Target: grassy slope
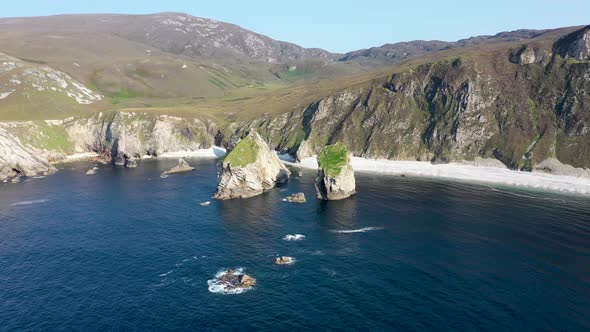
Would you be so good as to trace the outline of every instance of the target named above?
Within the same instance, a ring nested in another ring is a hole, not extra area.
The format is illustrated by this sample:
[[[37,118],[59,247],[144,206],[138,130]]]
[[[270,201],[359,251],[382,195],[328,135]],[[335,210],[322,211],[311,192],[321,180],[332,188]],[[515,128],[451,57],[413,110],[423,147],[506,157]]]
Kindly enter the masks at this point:
[[[244,167],[254,162],[256,158],[259,148],[254,139],[248,136],[241,140],[231,152],[224,158],[223,162],[231,165],[237,167]]]
[[[327,175],[333,178],[338,176],[340,174],[342,167],[346,165],[348,161],[348,150],[343,144],[337,143],[332,145],[325,147],[323,151],[318,155],[318,162],[320,167],[324,172]]]

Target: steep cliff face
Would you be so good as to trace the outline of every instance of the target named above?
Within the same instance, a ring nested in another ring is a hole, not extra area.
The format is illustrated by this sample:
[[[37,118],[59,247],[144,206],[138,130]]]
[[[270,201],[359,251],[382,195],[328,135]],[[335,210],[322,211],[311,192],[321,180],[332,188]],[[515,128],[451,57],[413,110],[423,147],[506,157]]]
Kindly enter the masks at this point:
[[[50,174],[56,171],[54,167],[50,165],[46,158],[42,156],[36,155],[35,151],[32,151],[23,145],[18,139],[13,136],[4,128],[0,127],[0,181],[7,181],[18,182],[21,176],[33,176]]]
[[[73,149],[77,152],[94,151],[117,164],[124,164],[128,161],[147,155],[152,156],[157,156],[162,153],[172,151],[189,151],[212,147],[213,139],[213,133],[217,132],[217,127],[212,122],[195,119],[190,119],[161,115],[155,115],[139,113],[113,112],[111,113],[100,113],[92,117],[64,120],[63,126],[74,145]]]
[[[549,158],[577,167],[590,169],[590,62],[566,59],[558,52],[554,53],[551,44],[539,43],[510,48],[496,48],[483,53],[462,55],[416,66],[404,71],[349,88],[320,100],[304,109],[277,116],[266,116],[248,123],[245,127],[257,127],[278,149],[296,154],[299,159],[319,153],[324,146],[338,141],[346,144],[354,155],[375,158],[442,161],[471,160],[477,157],[496,158],[512,169],[532,170],[534,166]],[[566,38],[569,46],[577,50],[580,40],[585,41],[586,34],[577,32]]]
[[[98,154],[104,159],[120,165],[133,166],[136,159],[147,155],[153,156],[172,151],[194,151],[212,146],[217,128],[215,124],[205,120],[139,113],[120,112],[96,113],[87,117],[69,118],[64,120],[17,122],[0,124],[0,168],[7,168],[0,175],[0,180],[4,180],[17,174],[28,176],[53,172],[55,168],[48,163],[63,160],[67,154],[94,152]]]

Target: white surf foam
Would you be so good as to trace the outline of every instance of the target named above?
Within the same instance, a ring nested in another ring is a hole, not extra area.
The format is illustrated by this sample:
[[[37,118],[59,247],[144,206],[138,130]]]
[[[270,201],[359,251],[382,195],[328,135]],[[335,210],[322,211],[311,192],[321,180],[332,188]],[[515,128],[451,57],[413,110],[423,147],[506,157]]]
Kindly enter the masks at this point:
[[[365,227],[363,228],[347,230],[331,230],[331,232],[336,233],[344,234],[359,233],[363,233],[373,231],[381,230],[384,228],[380,227]]]
[[[173,272],[175,270],[171,270],[165,273],[160,274],[159,277],[163,277],[167,276]]]
[[[172,158],[191,157],[214,158],[220,158],[224,156],[226,152],[225,148],[215,146],[211,148],[205,149],[193,150],[189,150],[173,151],[164,153],[157,156],[163,158]]]
[[[214,279],[207,280],[209,292],[223,294],[227,295],[240,294],[252,289],[252,287],[236,288],[231,288],[224,284],[220,283],[220,278],[227,274],[227,269],[222,269],[216,273]],[[242,275],[244,270],[243,268],[234,269],[234,275]]]
[[[282,239],[286,241],[300,241],[305,239],[305,235],[299,234],[286,234]]]
[[[209,201],[204,201],[206,202],[201,202],[200,205],[203,206],[209,206],[211,202]]]
[[[38,200],[22,201],[16,202],[11,204],[11,206],[20,206],[27,205],[38,204],[43,203],[49,201],[46,199],[40,199]]]

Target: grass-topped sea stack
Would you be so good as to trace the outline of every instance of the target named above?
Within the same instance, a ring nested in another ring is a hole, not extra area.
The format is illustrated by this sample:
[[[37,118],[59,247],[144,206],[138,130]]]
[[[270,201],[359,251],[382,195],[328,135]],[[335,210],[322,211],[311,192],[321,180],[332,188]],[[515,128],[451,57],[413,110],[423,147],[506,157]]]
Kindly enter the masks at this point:
[[[258,133],[252,131],[248,136],[241,140],[226,156],[222,162],[218,176],[218,187],[215,196],[216,199],[249,198],[258,195],[272,188],[278,183],[282,183],[287,181],[290,174],[289,170],[283,165],[276,155]]]
[[[355,194],[355,179],[354,172],[350,163],[350,159],[347,147],[339,142],[325,147],[323,151],[318,155],[317,159],[319,167],[316,182],[317,198],[325,200],[338,200],[350,197],[351,195]]]

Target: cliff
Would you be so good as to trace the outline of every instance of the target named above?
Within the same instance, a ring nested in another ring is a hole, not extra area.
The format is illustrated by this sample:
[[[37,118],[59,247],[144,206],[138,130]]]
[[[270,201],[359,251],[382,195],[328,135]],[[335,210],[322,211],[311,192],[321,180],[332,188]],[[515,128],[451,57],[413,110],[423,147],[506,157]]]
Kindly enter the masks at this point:
[[[355,156],[402,160],[422,160],[442,162],[488,158],[497,159],[512,169],[529,170],[549,159],[578,168],[590,169],[590,62],[580,60],[590,53],[581,45],[587,41],[589,27],[560,39],[554,44],[547,41],[509,47],[495,47],[479,52],[463,53],[410,66],[406,69],[340,90],[302,109],[279,115],[267,114],[244,125],[244,128],[256,127],[278,150],[295,154],[299,159],[318,154],[325,146],[334,142],[343,142]]]

